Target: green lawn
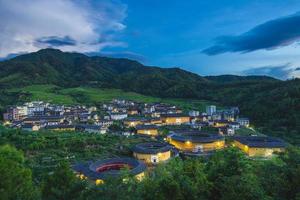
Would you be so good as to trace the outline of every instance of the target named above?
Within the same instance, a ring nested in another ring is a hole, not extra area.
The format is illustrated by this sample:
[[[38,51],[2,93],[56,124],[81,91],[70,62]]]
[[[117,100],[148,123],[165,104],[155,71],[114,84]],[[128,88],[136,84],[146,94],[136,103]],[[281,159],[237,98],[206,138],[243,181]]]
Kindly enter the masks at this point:
[[[131,92],[127,92],[117,89],[104,89],[96,88],[80,87],[63,89],[58,87],[54,85],[34,85],[21,88],[10,89],[9,91],[14,92],[20,92],[27,93],[31,94],[28,100],[40,100],[58,104],[63,104],[67,105],[79,103],[84,104],[94,104],[99,103],[108,102],[115,98],[125,99],[129,100],[133,100],[139,102],[144,102],[148,103],[155,102],[162,102],[172,104],[180,107],[187,110],[190,109],[196,109],[201,111],[205,111],[205,106],[212,103],[206,101],[200,100],[179,99],[163,98],[154,97],[143,95],[137,93]]]
[[[236,135],[245,136],[256,135],[260,136],[264,136],[263,134],[254,129],[250,128],[241,128],[235,131]]]
[[[21,92],[30,93],[31,95],[30,100],[40,100],[49,102],[53,103],[62,104],[72,104],[76,103],[73,98],[67,95],[61,94],[58,92],[56,90],[57,87],[53,85],[31,85],[33,86],[29,86],[22,88],[16,88],[9,90],[12,92],[16,92],[20,91]]]

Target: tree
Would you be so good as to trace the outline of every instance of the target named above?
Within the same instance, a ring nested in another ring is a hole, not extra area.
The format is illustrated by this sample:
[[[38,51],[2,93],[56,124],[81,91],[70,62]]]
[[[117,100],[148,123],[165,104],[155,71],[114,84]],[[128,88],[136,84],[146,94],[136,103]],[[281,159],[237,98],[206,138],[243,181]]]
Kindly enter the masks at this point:
[[[260,200],[267,199],[267,197],[264,192],[264,191],[255,175],[250,173],[245,173],[241,175],[236,175],[228,177],[224,177],[219,189],[221,194],[221,200],[235,200],[239,199],[248,200],[254,200],[258,199]]]
[[[81,181],[77,179],[74,173],[70,168],[69,164],[65,162],[60,162],[53,173],[46,176],[44,182],[42,186],[42,195],[43,199],[52,200],[63,200],[79,198],[82,194],[82,193],[86,186],[85,187],[85,182]]]
[[[9,199],[20,199],[29,200],[38,198],[38,194],[36,188],[33,186],[31,170],[24,166],[24,157],[22,153],[13,147],[8,145],[0,146],[0,196],[2,200]]]
[[[233,176],[238,177],[242,175],[251,171],[251,166],[250,162],[241,151],[236,148],[226,148],[226,149],[216,152],[209,160],[206,166],[206,170],[208,174],[208,180],[213,182],[213,186],[211,190],[211,194],[210,199],[221,199],[223,192],[222,188],[227,180]],[[229,187],[236,187],[233,185],[226,185]]]
[[[140,196],[144,199],[205,199],[208,197],[209,189],[211,185],[207,179],[206,175],[204,171],[205,168],[203,163],[198,159],[189,159],[187,160],[175,159],[166,164],[158,166],[154,171],[152,176],[146,177],[139,185]]]
[[[278,194],[283,196],[283,198],[290,199],[298,199],[300,196],[300,149],[296,147],[289,147],[286,151],[286,152],[280,155],[280,159],[286,164],[283,167],[284,177],[283,175],[283,180],[284,182],[282,186],[283,192],[283,194]]]

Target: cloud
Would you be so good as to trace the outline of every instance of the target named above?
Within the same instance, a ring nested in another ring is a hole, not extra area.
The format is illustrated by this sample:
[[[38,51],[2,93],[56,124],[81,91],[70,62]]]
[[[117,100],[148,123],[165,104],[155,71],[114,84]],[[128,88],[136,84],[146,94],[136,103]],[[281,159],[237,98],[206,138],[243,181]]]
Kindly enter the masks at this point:
[[[50,36],[48,37],[43,37],[36,40],[37,43],[42,44],[47,44],[53,47],[66,46],[74,46],[76,45],[76,41],[70,37],[68,36],[60,37],[54,36]]]
[[[96,52],[101,50],[106,47],[126,46],[126,44],[118,40],[117,36],[126,26],[122,23],[126,17],[127,7],[118,1],[108,0],[97,1],[59,0],[5,0],[0,0],[0,57],[5,57],[9,55],[36,51],[42,48],[46,48],[51,47],[58,48],[64,51],[75,51],[84,53],[89,52]]]
[[[224,53],[229,52],[238,52],[245,53],[263,49],[270,50],[278,48],[292,44],[296,42],[300,39],[300,13],[296,13],[296,14],[283,17],[266,22],[255,27],[247,32],[240,35],[234,36],[224,36],[216,38],[214,45],[208,48],[203,50],[202,53],[209,55],[215,55]]]
[[[273,77],[279,79],[284,80],[296,77],[300,77],[298,72],[297,72],[299,68],[292,67],[291,64],[287,63],[287,64],[276,66],[267,66],[255,68],[248,69],[243,71],[242,74],[245,75],[264,75]]]

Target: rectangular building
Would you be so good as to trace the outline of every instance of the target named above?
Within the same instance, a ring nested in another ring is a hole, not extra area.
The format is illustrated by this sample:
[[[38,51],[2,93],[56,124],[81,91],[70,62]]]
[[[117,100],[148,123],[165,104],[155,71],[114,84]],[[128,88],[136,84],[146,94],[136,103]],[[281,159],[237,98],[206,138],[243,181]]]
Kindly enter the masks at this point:
[[[178,125],[190,123],[190,116],[182,114],[163,114],[165,115],[161,115],[161,119],[163,124],[168,125]]]
[[[247,154],[248,156],[253,157],[270,157],[272,156],[274,152],[281,152],[285,150],[286,144],[283,140],[276,138],[264,136],[240,136],[238,137],[234,137],[234,140],[233,145],[237,147]]]
[[[208,105],[210,106],[206,106],[206,113],[209,115],[214,115],[212,114],[216,113],[216,106],[214,105]]]

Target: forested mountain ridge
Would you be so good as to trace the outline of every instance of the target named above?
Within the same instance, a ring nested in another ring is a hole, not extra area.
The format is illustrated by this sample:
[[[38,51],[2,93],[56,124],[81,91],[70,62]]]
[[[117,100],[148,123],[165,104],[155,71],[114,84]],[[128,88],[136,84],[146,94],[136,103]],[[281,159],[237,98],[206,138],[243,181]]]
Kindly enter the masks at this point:
[[[77,53],[64,53],[58,50],[52,49],[45,49],[37,52],[16,57],[16,58],[6,61],[0,63],[0,78],[1,88],[17,87],[35,84],[53,84],[65,87],[73,87],[85,85],[96,87],[112,88],[116,88],[143,93],[151,95],[169,95],[177,91],[189,97],[195,96],[194,92],[206,84],[207,80],[195,74],[176,68],[167,69],[155,67],[146,67],[135,61],[124,59],[119,59],[103,57],[89,57],[85,55]]]
[[[12,59],[0,62],[0,102],[3,107],[9,102],[8,98],[17,99],[13,97],[20,94],[6,92],[11,88],[17,88],[35,84],[51,84],[66,88],[76,87],[80,86],[102,88],[115,88],[139,93],[152,96],[163,97],[200,99],[218,102],[226,106],[239,106],[243,115],[250,117],[252,122],[257,126],[264,127],[273,134],[285,137],[285,135],[294,140],[299,140],[300,130],[300,79],[282,81],[266,76],[236,76],[232,75],[212,76],[203,77],[199,75],[177,68],[169,68],[149,67],[145,66],[138,62],[127,59],[120,59],[94,56],[92,57],[77,53],[66,53],[59,50],[51,49],[44,49],[36,52],[19,56]]]

